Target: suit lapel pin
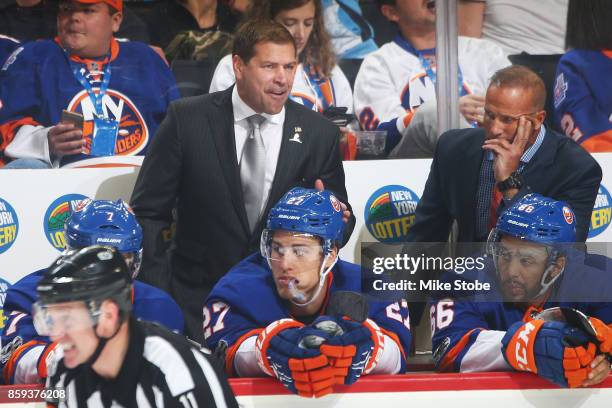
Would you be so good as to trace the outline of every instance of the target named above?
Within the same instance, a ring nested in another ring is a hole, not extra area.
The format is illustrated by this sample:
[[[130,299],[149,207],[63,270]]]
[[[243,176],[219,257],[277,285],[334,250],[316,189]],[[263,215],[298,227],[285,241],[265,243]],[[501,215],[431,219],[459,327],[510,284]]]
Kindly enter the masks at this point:
[[[290,141],[299,143],[301,144],[302,142],[300,138],[300,136],[302,131],[301,127],[297,126],[295,127],[294,128],[294,134]]]

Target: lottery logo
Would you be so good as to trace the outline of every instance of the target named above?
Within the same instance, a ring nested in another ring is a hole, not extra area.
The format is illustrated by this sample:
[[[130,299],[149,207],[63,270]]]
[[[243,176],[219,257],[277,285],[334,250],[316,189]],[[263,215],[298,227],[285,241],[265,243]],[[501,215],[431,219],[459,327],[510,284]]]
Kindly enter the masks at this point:
[[[81,208],[81,202],[89,198],[81,194],[67,194],[58,198],[50,204],[45,214],[43,222],[45,235],[51,245],[59,251],[64,251],[66,244],[64,233],[64,225],[66,221],[71,214]]]
[[[412,190],[400,185],[388,185],[377,190],[371,195],[366,204],[364,219],[369,232],[379,241],[387,243],[403,241],[414,222],[415,218],[415,212],[419,198]]]

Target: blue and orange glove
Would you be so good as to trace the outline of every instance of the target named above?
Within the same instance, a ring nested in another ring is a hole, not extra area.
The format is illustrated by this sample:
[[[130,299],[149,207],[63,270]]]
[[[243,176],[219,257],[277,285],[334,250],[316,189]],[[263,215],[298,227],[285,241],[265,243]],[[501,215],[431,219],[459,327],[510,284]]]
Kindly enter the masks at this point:
[[[320,346],[321,353],[328,358],[333,369],[336,384],[350,385],[356,382],[362,374],[367,374],[373,370],[377,363],[384,348],[384,337],[378,325],[369,319],[361,323],[345,318],[336,318],[328,316],[321,316],[312,323],[313,327],[327,332],[332,336]]]
[[[256,341],[256,354],[258,363],[264,372],[279,379],[286,388],[293,393],[306,397],[320,397],[331,393],[334,382],[333,372],[328,359],[319,349],[304,347],[303,342],[304,337],[310,336],[321,337],[324,342],[329,336],[324,332],[291,319],[281,319],[270,324],[261,332]]]
[[[589,320],[596,332],[596,337],[599,342],[598,348],[601,353],[607,353],[608,355],[612,354],[612,328],[604,323],[600,320],[596,318],[590,317]]]
[[[560,322],[546,322],[542,320],[533,320],[526,323],[518,322],[512,325],[508,330],[502,340],[502,353],[507,363],[516,370],[532,372],[553,382],[564,387],[578,387],[586,380],[591,369],[590,364],[595,357],[597,349],[596,345],[589,341],[589,336],[581,330]]]

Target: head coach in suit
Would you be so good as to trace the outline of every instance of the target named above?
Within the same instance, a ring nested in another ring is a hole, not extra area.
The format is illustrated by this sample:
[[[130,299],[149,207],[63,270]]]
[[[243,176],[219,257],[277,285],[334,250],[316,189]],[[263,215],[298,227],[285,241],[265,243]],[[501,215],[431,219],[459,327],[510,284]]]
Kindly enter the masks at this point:
[[[544,127],[546,93],[544,84],[538,75],[526,67],[516,65],[501,69],[494,74],[486,93],[482,128],[448,131],[440,137],[422,197],[417,207],[415,221],[407,237],[407,241],[426,242],[446,242],[452,222],[458,221],[458,242],[478,242],[485,241],[499,214],[516,200],[529,192],[534,192],[566,202],[573,208],[576,218],[577,241],[586,241],[592,211],[602,176],[602,170],[596,161],[573,140]]]
[[[296,47],[292,36],[284,27],[271,21],[256,21],[244,24],[236,34],[232,55],[237,84],[225,91],[180,100],[172,104],[144,161],[132,195],[132,206],[144,232],[144,275],[140,279],[169,290],[184,311],[188,335],[194,339],[202,341],[203,305],[207,294],[221,276],[248,254],[258,249],[263,221],[271,207],[291,188],[297,186],[332,190],[344,204],[348,205],[344,173],[339,148],[339,129],[321,115],[288,100],[297,64]],[[172,211],[176,204],[177,212],[176,232],[169,252],[169,270],[165,266],[165,249],[161,236],[172,220]],[[346,241],[355,225],[349,207],[345,207]]]

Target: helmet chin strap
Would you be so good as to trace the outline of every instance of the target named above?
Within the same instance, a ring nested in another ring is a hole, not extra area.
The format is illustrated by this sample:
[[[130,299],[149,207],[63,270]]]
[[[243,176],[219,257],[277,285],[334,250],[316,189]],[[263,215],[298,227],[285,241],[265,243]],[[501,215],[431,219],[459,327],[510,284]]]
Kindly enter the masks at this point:
[[[300,303],[295,300],[295,296],[289,301],[296,306],[301,307],[307,306],[315,301],[319,295],[325,283],[327,276],[331,270],[337,262],[339,256],[336,256],[334,260],[330,266],[324,271],[322,270],[325,268],[325,264],[331,254],[331,252],[327,254],[322,262],[319,273],[320,277],[318,286],[316,291],[309,301],[302,303]],[[298,295],[302,295],[299,297],[305,297],[303,292],[296,290]]]
[[[93,366],[98,359],[101,354],[107,343],[115,337],[119,332],[124,321],[124,319],[120,317],[120,321],[118,326],[114,333],[108,338],[101,337],[97,334],[97,330],[98,324],[96,323],[93,328],[94,330],[94,334],[98,340],[98,344],[95,349],[93,353],[88,360],[82,364]]]
[[[541,288],[539,292],[531,298],[533,299],[537,298],[546,293],[549,289],[556,281],[560,277],[566,267],[564,265],[561,270],[555,277],[549,278],[555,266],[555,261],[559,258],[558,254],[554,262],[553,260],[550,264],[545,270],[542,276],[540,284]],[[550,280],[547,282],[545,281]]]

